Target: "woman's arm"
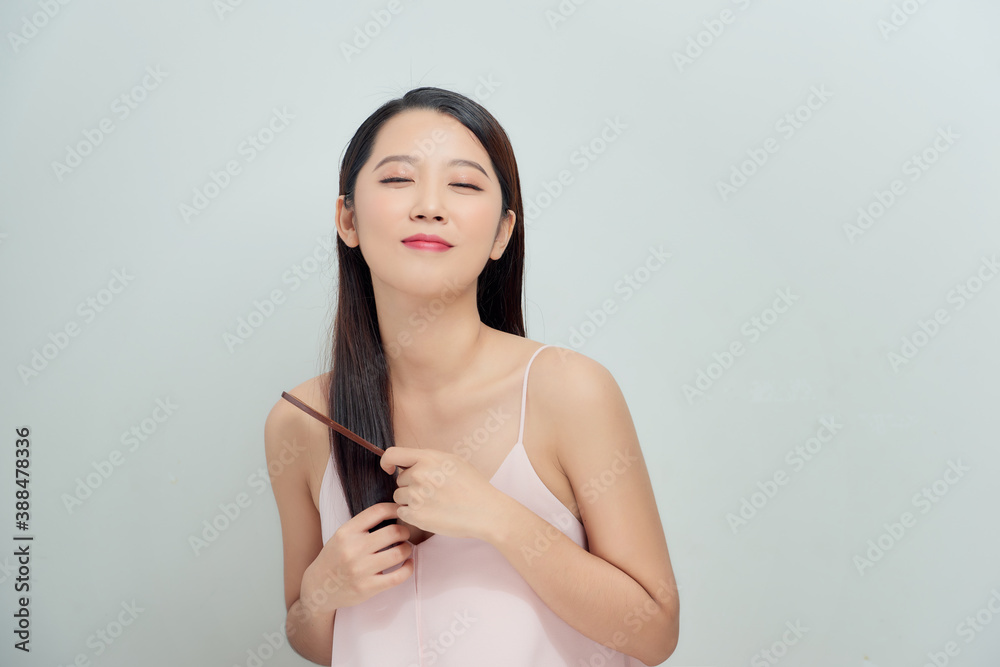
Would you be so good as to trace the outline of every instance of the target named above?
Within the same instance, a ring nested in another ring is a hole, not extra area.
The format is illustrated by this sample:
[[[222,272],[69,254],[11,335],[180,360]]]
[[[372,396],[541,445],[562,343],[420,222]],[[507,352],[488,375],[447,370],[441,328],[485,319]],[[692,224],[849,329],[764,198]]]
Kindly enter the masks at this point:
[[[320,518],[311,496],[308,482],[310,470],[307,439],[315,433],[305,426],[297,408],[280,398],[267,417],[264,430],[265,450],[270,479],[280,518],[283,547],[284,587],[286,611],[286,633],[290,645],[301,656],[317,664],[330,665],[335,611],[331,613],[316,613],[312,604],[301,596],[301,584],[305,570],[316,558],[323,548]]]
[[[611,374],[599,363],[573,351],[559,348],[559,354],[539,355],[533,375],[534,415],[544,414],[554,437],[557,458],[572,486],[588,538],[589,552],[516,500],[504,495],[497,521],[489,525],[483,538],[499,550],[545,603],[566,622],[587,637],[654,666],[671,656],[677,644],[679,628],[679,601],[662,525],[632,419],[621,391]]]

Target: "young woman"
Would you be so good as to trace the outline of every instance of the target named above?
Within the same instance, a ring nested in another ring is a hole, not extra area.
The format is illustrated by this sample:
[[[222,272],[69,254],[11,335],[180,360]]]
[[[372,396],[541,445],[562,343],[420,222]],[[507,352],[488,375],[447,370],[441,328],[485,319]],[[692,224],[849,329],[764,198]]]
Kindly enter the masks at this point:
[[[336,214],[339,284],[329,372],[298,385],[289,393],[386,451],[380,458],[285,400],[277,401],[265,423],[265,451],[281,522],[288,639],[296,652],[318,664],[391,666],[424,665],[658,665],[672,653],[678,640],[678,595],[660,518],[630,412],[614,379],[603,366],[579,353],[525,339],[521,305],[524,244],[523,212],[518,171],[509,139],[492,115],[476,102],[448,90],[417,88],[377,109],[357,130],[342,160]]]

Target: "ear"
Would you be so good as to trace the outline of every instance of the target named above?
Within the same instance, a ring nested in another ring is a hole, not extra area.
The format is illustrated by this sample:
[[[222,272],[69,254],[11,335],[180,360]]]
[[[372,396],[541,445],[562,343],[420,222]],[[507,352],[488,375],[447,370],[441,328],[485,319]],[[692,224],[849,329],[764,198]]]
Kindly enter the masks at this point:
[[[360,244],[355,224],[355,218],[353,209],[346,208],[345,203],[345,196],[342,195],[337,198],[336,207],[335,220],[337,232],[340,237],[348,247],[356,247]]]
[[[496,238],[489,257],[494,260],[500,259],[513,233],[514,227],[516,223],[516,215],[514,211],[509,209],[506,215],[500,220]]]

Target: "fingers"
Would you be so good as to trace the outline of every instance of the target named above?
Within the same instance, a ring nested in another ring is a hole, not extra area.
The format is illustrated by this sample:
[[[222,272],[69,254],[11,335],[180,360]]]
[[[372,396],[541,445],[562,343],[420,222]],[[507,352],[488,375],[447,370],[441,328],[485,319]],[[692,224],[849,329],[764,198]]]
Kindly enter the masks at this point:
[[[399,447],[393,446],[384,450],[379,462],[381,468],[391,475],[397,472],[413,466],[422,457],[428,455],[422,450],[409,447]]]
[[[381,502],[364,509],[339,528],[332,539],[325,544],[321,556],[325,555],[321,568],[324,576],[341,582],[336,598],[337,606],[349,606],[364,601],[379,592],[403,582],[412,574],[414,567],[411,557],[413,550],[409,527],[393,523],[397,518],[398,504],[393,502]],[[392,572],[383,574],[384,570],[395,568]]]
[[[397,524],[390,524],[371,533],[371,539],[369,543],[376,552],[382,551],[387,549],[393,545],[403,542],[407,542],[411,537],[409,528],[405,526]]]
[[[379,462],[380,467],[392,476],[396,471],[396,466],[392,463],[389,462],[395,458],[396,447],[389,447],[384,450]]]
[[[401,543],[374,554],[371,561],[373,568],[375,574],[381,574],[385,570],[401,564],[410,559],[412,555],[413,547],[409,542],[401,542]]]
[[[399,568],[389,573],[375,575],[379,584],[375,590],[375,594],[396,586],[404,581],[411,576],[414,570],[414,562],[412,558],[407,558],[400,566]]]
[[[363,530],[371,532],[374,527],[387,520],[398,518],[397,511],[399,504],[394,502],[377,503],[359,512],[353,519],[358,522],[359,533]]]

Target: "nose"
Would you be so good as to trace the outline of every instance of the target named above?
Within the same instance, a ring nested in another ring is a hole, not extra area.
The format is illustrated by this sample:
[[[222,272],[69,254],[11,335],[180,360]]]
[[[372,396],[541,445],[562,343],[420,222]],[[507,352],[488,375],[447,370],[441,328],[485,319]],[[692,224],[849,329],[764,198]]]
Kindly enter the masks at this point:
[[[444,221],[446,212],[443,206],[440,195],[437,189],[428,179],[417,187],[417,197],[410,215],[415,219],[424,220]]]

